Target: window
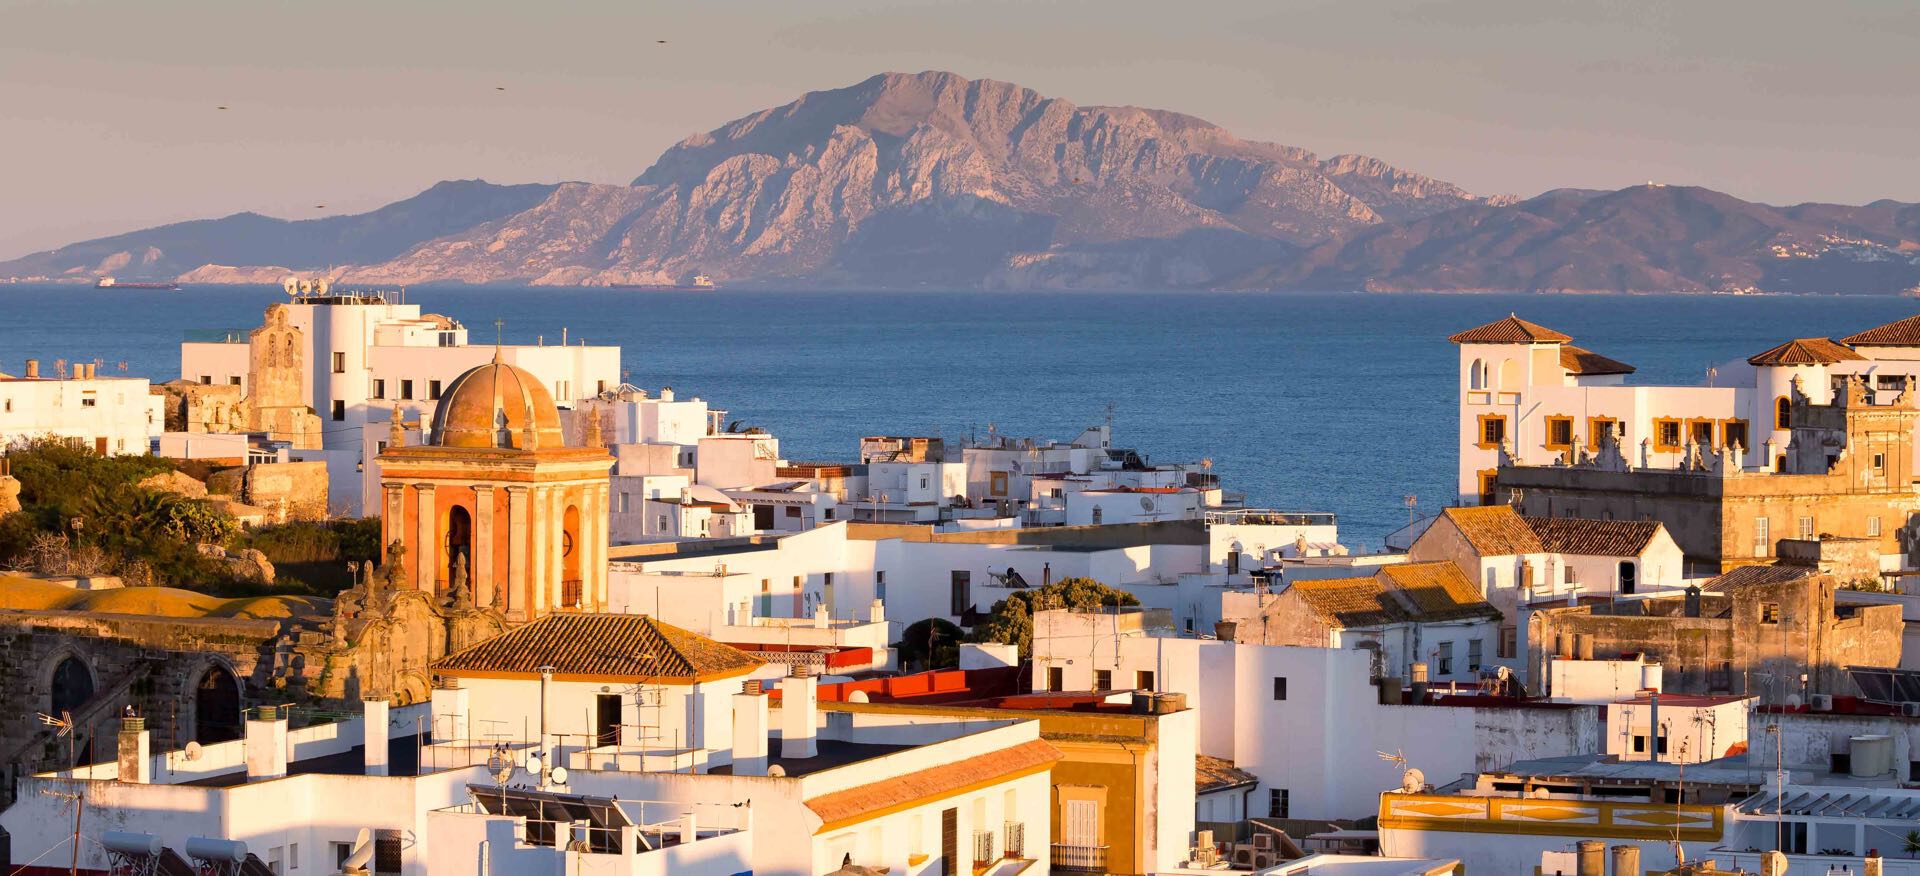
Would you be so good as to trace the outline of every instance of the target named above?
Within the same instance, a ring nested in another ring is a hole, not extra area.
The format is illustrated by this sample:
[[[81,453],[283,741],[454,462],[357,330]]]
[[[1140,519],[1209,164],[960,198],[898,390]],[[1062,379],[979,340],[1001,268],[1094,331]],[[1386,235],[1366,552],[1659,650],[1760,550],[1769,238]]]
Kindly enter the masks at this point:
[[[212,379],[210,375],[200,375],[199,382],[203,385],[211,385]]]
[[[242,385],[242,378],[239,376],[231,376],[229,379],[229,385],[238,386]]]
[[[1632,748],[1634,753],[1645,753],[1646,749],[1646,735],[1634,735]]]
[[[1102,691],[1112,690],[1112,674],[1110,670],[1096,670],[1094,674],[1094,689]]]
[[[1770,602],[1763,602],[1760,606],[1760,622],[1764,624],[1778,624],[1780,619],[1780,611],[1778,603]]]
[[[596,394],[603,393],[606,391],[606,380],[596,380]]]
[[[1802,540],[1813,540],[1815,536],[1815,522],[1813,516],[1802,516],[1799,520],[1799,538]]]
[[[1284,677],[1273,677],[1273,699],[1276,701],[1285,701],[1287,698],[1287,679]]]
[[[1063,667],[1053,666],[1047,669],[1048,690],[1058,691],[1064,689],[1064,671]]]
[[[1502,626],[1499,632],[1498,656],[1503,659],[1513,659],[1517,653],[1517,626]]]
[[[337,870],[344,869],[347,858],[351,855],[353,844],[345,842],[331,842],[330,846],[334,860],[334,866]]]
[[[1479,440],[1477,446],[1483,449],[1497,449],[1501,447],[1506,438],[1506,416],[1497,414],[1483,414],[1478,417],[1478,432]]]
[[[1482,668],[1483,654],[1483,646],[1482,639],[1470,639],[1468,643],[1467,658],[1468,664],[1466,669],[1470,672],[1477,672]]]
[[[1872,456],[1872,468],[1876,473],[1884,477],[1885,461],[1884,453],[1874,453]]]
[[[1481,505],[1494,505],[1496,498],[1497,470],[1488,469],[1478,472],[1479,490],[1479,500]]]
[[[414,398],[413,391],[413,381],[409,379],[401,380],[400,387],[401,399],[406,400],[410,400]]]
[[[801,517],[801,512],[799,506],[786,506],[784,516],[790,519],[797,519]]]
[[[1269,789],[1269,817],[1276,818],[1286,818],[1290,817],[1289,793],[1288,789]]]
[[[1008,472],[1000,471],[989,472],[989,495],[996,497],[1003,497],[1007,495],[1009,477]]]
[[[929,477],[924,475],[919,478],[919,485],[920,489],[927,489],[929,486]]]
[[[887,595],[887,590],[886,573],[883,571],[875,571],[875,598],[884,602]]]
[[[1551,450],[1570,450],[1573,442],[1573,418],[1568,416],[1550,416],[1545,419],[1545,448]]]
[[[345,373],[346,369],[346,361],[344,352],[338,351],[332,352],[332,373]]]
[[[669,529],[669,516],[664,514],[658,516],[658,524],[656,532],[664,533]]]
[[[429,391],[428,398],[431,400],[437,400],[441,397],[442,387],[442,382],[438,380],[429,380]]]
[[[972,603],[970,591],[970,571],[955,570],[950,573],[950,614],[957,616],[966,614],[972,608]]]
[[[629,500],[630,494],[624,491],[618,494],[617,512],[626,514],[629,510]]]
[[[1830,755],[1830,770],[1837,775],[1848,775],[1851,771],[1851,761],[1850,752],[1835,752]]]
[[[1745,420],[1737,419],[1722,420],[1721,427],[1722,447],[1736,447],[1743,450],[1750,449],[1748,424]]]
[[[1102,525],[1103,517],[1103,510],[1100,505],[1095,505],[1092,510],[1091,515],[1091,523],[1095,525]]]
[[[1881,522],[1881,518],[1876,516],[1868,519],[1867,524],[1867,533],[1868,537],[1880,537],[1882,533]]]
[[[97,396],[92,392],[82,392],[81,405],[84,407],[97,407]]]
[[[835,509],[830,507],[823,509],[823,520],[827,521],[831,521],[835,519]]]
[[[1600,446],[1601,435],[1610,432],[1618,439],[1622,438],[1617,418],[1602,416],[1589,417],[1589,425],[1587,437],[1587,443],[1589,451],[1597,451]]]
[[[1136,689],[1151,691],[1155,689],[1155,672],[1142,670],[1136,672]]]
[[[1791,400],[1785,396],[1777,397],[1775,405],[1775,429],[1784,431],[1791,429]]]
[[[345,404],[344,400],[333,400],[331,407],[331,419],[334,421],[343,421],[345,418]]]
[[[1469,375],[1469,388],[1473,390],[1484,390],[1488,388],[1488,369],[1483,360],[1477,359],[1471,363]]]
[[[1654,421],[1654,432],[1655,450],[1663,452],[1674,452],[1682,449],[1682,424],[1680,420],[1671,418],[1659,418]]]
[[[386,399],[386,381],[383,379],[373,379],[372,397],[375,399]]]
[[[397,830],[380,830],[376,832],[373,866],[373,874],[399,874],[402,868],[403,834]]]
[[[1631,561],[1623,561],[1618,564],[1618,574],[1617,583],[1618,591],[1623,595],[1630,595],[1634,594],[1637,581],[1637,568],[1635,563]]]
[[[287,861],[290,870],[299,868],[299,847],[298,843],[290,843],[288,846]]]
[[[1437,647],[1437,672],[1441,675],[1448,675],[1452,674],[1453,642],[1440,642]]]
[[[1754,520],[1754,556],[1759,557],[1769,556],[1771,552],[1770,527],[1770,518],[1761,517]]]
[[[1704,449],[1714,447],[1715,421],[1710,419],[1693,419],[1687,421],[1687,427],[1688,435],[1692,443],[1699,445]]]

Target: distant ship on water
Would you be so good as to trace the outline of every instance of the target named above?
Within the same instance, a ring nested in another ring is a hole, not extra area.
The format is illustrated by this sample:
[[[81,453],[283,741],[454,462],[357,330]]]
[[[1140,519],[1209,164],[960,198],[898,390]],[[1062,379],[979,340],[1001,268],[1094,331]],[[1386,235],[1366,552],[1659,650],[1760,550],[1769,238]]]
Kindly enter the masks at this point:
[[[689,283],[679,284],[608,284],[607,288],[619,290],[642,291],[715,291],[719,288],[707,274],[696,274]]]
[[[120,282],[111,276],[98,278],[94,288],[103,289],[109,288],[122,289],[179,291],[180,287],[177,282]]]

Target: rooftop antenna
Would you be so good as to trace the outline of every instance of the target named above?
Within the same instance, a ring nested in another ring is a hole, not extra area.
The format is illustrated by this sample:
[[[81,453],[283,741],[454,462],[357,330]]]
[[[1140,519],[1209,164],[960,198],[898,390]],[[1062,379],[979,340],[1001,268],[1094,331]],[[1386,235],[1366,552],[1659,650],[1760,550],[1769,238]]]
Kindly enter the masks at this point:
[[[503,339],[502,330],[504,323],[500,318],[496,318],[493,323],[496,330],[496,351],[503,345]]]
[[[1417,496],[1413,494],[1408,494],[1403,496],[1403,502],[1408,512],[1409,526],[1415,522],[1416,516]]]

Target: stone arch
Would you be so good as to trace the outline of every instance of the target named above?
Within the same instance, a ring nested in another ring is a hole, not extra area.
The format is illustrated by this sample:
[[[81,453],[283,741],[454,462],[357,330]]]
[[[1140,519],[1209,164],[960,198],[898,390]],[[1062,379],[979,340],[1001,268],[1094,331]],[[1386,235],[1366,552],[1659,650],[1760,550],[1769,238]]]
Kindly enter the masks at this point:
[[[70,713],[75,712],[94,698],[97,691],[97,682],[91,667],[80,653],[71,649],[62,649],[49,664],[47,680],[48,700],[48,714],[58,717],[64,712]]]
[[[439,567],[439,579],[446,588],[453,585],[453,573],[456,557],[466,556],[468,584],[471,585],[473,557],[472,553],[473,523],[472,513],[463,505],[455,505],[448,510],[443,526],[440,548]]]
[[[1497,389],[1508,392],[1520,390],[1517,362],[1511,358],[1501,360],[1498,371],[1499,376]]]
[[[400,674],[396,679],[391,698],[393,704],[399,706],[407,706],[431,701],[431,685],[424,671],[410,670]]]
[[[241,690],[239,678],[229,666],[220,661],[210,661],[198,672],[193,688],[193,740],[204,745],[236,740],[242,738],[244,727]]]
[[[1474,359],[1470,367],[1470,388],[1474,390],[1487,390],[1487,366],[1483,359]]]

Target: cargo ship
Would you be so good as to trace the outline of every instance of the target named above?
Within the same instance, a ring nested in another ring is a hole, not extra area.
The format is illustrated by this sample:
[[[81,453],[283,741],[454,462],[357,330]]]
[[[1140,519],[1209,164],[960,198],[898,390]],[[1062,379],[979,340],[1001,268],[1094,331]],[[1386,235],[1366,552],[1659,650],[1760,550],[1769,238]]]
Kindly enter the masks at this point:
[[[122,289],[178,291],[180,287],[177,282],[119,282],[113,277],[102,277],[95,283],[95,288],[104,289],[109,288]]]
[[[696,274],[689,283],[681,284],[608,284],[608,288],[617,290],[640,291],[698,291],[703,292],[714,291],[719,288],[707,274]]]

